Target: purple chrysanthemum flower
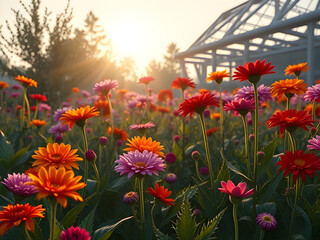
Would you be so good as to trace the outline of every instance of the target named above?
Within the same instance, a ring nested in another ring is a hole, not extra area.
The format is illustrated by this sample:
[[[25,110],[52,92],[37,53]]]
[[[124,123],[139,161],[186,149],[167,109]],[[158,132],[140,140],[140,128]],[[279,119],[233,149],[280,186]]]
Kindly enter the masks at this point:
[[[32,179],[25,174],[23,173],[19,174],[13,173],[12,175],[10,174],[9,173],[7,179],[4,179],[4,182],[0,182],[2,183],[13,193],[17,195],[23,196],[27,197],[33,195],[38,192],[33,185],[24,185],[24,183],[33,181],[32,180]]]
[[[316,135],[316,136],[308,141],[310,144],[311,145],[307,145],[307,148],[310,150],[320,150],[320,136],[318,135]]]
[[[136,124],[130,125],[130,129],[136,130],[143,129],[151,128],[155,126],[155,124],[151,122],[149,122],[145,124]]]
[[[278,224],[274,216],[268,213],[262,213],[258,215],[257,215],[256,219],[256,223],[264,230],[271,231],[269,230],[274,230],[277,226]]]
[[[63,114],[67,111],[71,109],[71,107],[62,107],[64,108],[57,109],[54,113],[53,120],[56,122],[58,122],[62,115]]]
[[[159,157],[160,156],[152,152],[148,152],[146,149],[142,153],[137,150],[135,151],[131,151],[126,154],[120,155],[118,160],[114,161],[119,165],[115,166],[115,170],[116,172],[120,172],[120,176],[126,173],[128,173],[128,178],[129,178],[136,174],[145,175],[147,174],[151,176],[153,174],[158,175],[158,171],[164,171],[165,166],[164,161],[163,159]]]
[[[71,130],[68,125],[61,125],[61,124],[59,121],[57,124],[50,127],[48,131],[49,133],[54,135],[56,136],[60,136],[64,133]]]
[[[166,173],[165,180],[167,183],[173,183],[177,181],[177,177],[176,174],[172,173],[168,173],[167,175]]]
[[[305,100],[311,102],[313,101],[320,102],[320,85],[318,84],[307,88],[307,90],[303,98]]]
[[[237,99],[226,103],[223,108],[223,111],[234,111],[236,116],[240,114],[240,115],[244,116],[250,111],[255,109],[255,103],[254,99],[248,100],[241,98],[243,99]]]
[[[16,98],[20,96],[21,94],[21,92],[13,92],[10,94],[10,98]]]
[[[135,192],[131,192],[133,191],[126,193],[123,197],[123,202],[127,204],[133,204],[138,202],[139,197],[137,193]]]
[[[118,82],[115,80],[106,79],[104,80],[99,82],[95,84],[94,89],[93,87],[93,92],[97,94],[100,93],[107,95],[110,91],[111,90],[118,87]]]
[[[270,87],[266,86],[264,86],[264,83],[257,88],[258,92],[258,97],[259,103],[265,102],[273,99],[272,96],[270,89]],[[235,99],[239,99],[243,98],[247,100],[255,99],[254,98],[254,91],[253,86],[245,87],[247,86],[240,88],[236,94],[235,95]]]
[[[12,84],[11,89],[18,90],[22,89],[22,86],[20,85],[15,85],[17,84],[13,85]]]
[[[63,231],[62,232],[60,236],[60,240],[90,240],[91,238],[89,234],[85,229],[81,229],[80,227],[75,227],[71,226],[71,227]]]

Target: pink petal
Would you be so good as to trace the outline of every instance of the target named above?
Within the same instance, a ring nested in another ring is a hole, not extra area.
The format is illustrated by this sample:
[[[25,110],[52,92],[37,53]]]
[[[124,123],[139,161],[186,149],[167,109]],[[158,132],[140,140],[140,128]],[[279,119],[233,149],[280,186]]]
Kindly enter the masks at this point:
[[[243,194],[245,192],[247,184],[244,182],[242,182],[237,185],[240,189],[241,190],[241,194]]]
[[[235,187],[234,183],[230,180],[228,180],[227,184],[227,188],[226,189],[231,193],[234,187]]]
[[[231,195],[235,197],[242,197],[241,191],[239,187],[237,186],[233,188],[231,192]]]

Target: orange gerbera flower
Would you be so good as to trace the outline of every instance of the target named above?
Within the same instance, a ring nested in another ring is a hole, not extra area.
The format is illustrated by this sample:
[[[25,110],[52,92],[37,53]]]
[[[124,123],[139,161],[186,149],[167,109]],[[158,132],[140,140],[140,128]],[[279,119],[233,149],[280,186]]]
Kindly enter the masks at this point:
[[[161,102],[166,101],[168,99],[170,99],[170,101],[173,97],[172,91],[169,89],[163,89],[159,91],[158,96],[158,101]]]
[[[225,70],[221,71],[211,72],[207,78],[206,79],[207,82],[214,81],[218,84],[222,84],[221,83],[223,80],[223,78],[230,77],[229,73]]]
[[[293,110],[289,110],[283,111],[278,112],[273,115],[267,120],[266,124],[269,128],[273,127],[280,126],[280,134],[283,134],[285,130],[292,132],[293,132],[299,127],[307,131],[308,131],[307,126],[313,127],[312,123],[316,122],[312,120],[312,115],[309,114],[305,111],[299,111],[297,112],[294,108]]]
[[[167,198],[171,195],[172,191],[170,191],[166,188],[163,187],[165,186],[159,186],[157,182],[155,184],[155,189],[151,188],[152,187],[148,188],[148,193],[152,195],[162,202],[166,205],[174,205],[174,199]]]
[[[277,172],[281,172],[284,168],[283,176],[288,175],[286,174],[292,173],[293,177],[293,181],[295,182],[299,176],[300,176],[304,183],[306,179],[306,175],[309,175],[311,178],[314,174],[315,176],[315,171],[319,171],[320,169],[320,162],[318,156],[317,158],[315,154],[304,153],[301,149],[300,151],[296,150],[295,150],[293,154],[291,151],[286,151],[286,154],[280,156],[281,160],[275,164],[281,166]]]
[[[39,192],[36,197],[38,201],[39,200],[44,198],[50,196],[54,197],[57,202],[61,204],[65,208],[67,205],[67,201],[66,197],[70,197],[77,201],[83,201],[82,197],[75,191],[83,188],[87,185],[83,182],[79,182],[83,176],[78,176],[74,177],[74,172],[71,170],[67,171],[63,168],[56,169],[55,167],[49,167],[49,169],[42,167],[39,170],[38,175],[28,174],[28,176],[34,181],[30,182],[24,184],[34,185]]]
[[[257,84],[262,76],[267,74],[276,73],[271,70],[275,67],[270,63],[272,62],[265,64],[265,60],[262,61],[258,60],[254,63],[252,62],[248,62],[243,66],[241,66],[237,67],[232,77],[234,77],[234,80],[238,80],[243,81],[248,80],[250,83]]]
[[[127,132],[121,129],[114,127],[113,130],[113,135],[118,137],[118,139],[122,141],[126,141],[127,140],[129,136]],[[107,134],[110,135],[111,133],[111,128],[110,126],[107,130]]]
[[[4,89],[9,87],[9,84],[7,82],[1,81],[0,82],[0,89]]]
[[[37,82],[34,80],[30,78],[30,79],[23,76],[17,75],[19,76],[15,77],[15,80],[19,81],[24,87],[37,87]]]
[[[35,155],[32,155],[32,158],[36,160],[33,164],[32,166],[34,167],[36,166],[39,170],[41,166],[42,167],[48,168],[52,166],[56,168],[61,168],[72,169],[72,167],[79,169],[79,165],[75,162],[84,160],[75,153],[79,150],[75,149],[71,150],[71,145],[62,143],[60,145],[57,143],[48,143],[46,147],[39,147],[38,150],[35,150]]]
[[[198,92],[201,94],[208,92],[210,92],[210,90],[206,89],[198,89]]]
[[[27,204],[21,204],[11,205],[9,204],[8,206],[4,207],[2,211],[0,211],[0,236],[4,235],[6,231],[14,226],[18,226],[23,222],[25,223],[25,227],[30,231],[34,232],[34,223],[33,218],[44,218],[43,212],[46,210],[40,205],[34,207],[29,205],[29,203],[25,203]]]
[[[170,108],[164,107],[158,107],[158,109],[157,110],[162,113],[166,113],[170,112]]]
[[[119,101],[123,100],[123,99],[126,94],[127,92],[128,94],[128,90],[126,89],[118,89],[117,92],[117,98]]]
[[[70,90],[72,90],[72,92],[77,93],[81,90],[80,89],[76,87],[74,87]]]
[[[192,97],[183,101],[179,106],[178,113],[184,117],[186,117],[189,113],[192,118],[194,111],[198,114],[202,114],[205,109],[210,106],[219,106],[219,103],[216,98],[214,94],[210,92],[206,92],[197,96]]]
[[[164,158],[164,153],[160,151],[164,150],[164,148],[161,144],[160,146],[160,142],[154,141],[153,142],[151,137],[150,136],[147,140],[145,136],[144,135],[141,139],[139,135],[138,137],[135,137],[130,140],[128,138],[129,143],[127,143],[125,144],[130,147],[125,148],[124,151],[132,151],[139,150],[137,151],[142,152],[145,150],[155,153]]]
[[[94,103],[94,107],[97,109],[101,110],[102,108],[102,114],[105,118],[106,117],[110,116],[110,112],[108,104],[109,103],[105,100],[100,99]]]
[[[295,65],[289,65],[285,70],[285,75],[293,75],[293,74],[298,77],[299,77],[302,71],[305,72],[311,67],[307,66],[307,62],[303,63],[302,63]]]
[[[45,125],[48,123],[44,120],[35,119],[33,120],[30,122],[29,121],[29,125],[34,125],[32,126],[40,127]]]
[[[308,114],[312,114],[313,106],[313,104],[309,104],[304,108],[304,112],[305,110]],[[320,116],[320,106],[318,105],[316,105],[315,112],[316,116]]]
[[[83,127],[85,124],[87,119],[96,116],[98,116],[100,112],[94,107],[91,107],[87,105],[86,107],[83,107],[75,109],[71,109],[65,112],[59,120],[60,121],[62,121],[61,124],[62,125],[68,124],[71,129],[75,123],[76,124],[80,127]]]
[[[220,113],[213,112],[215,113],[211,113],[210,116],[211,119],[220,119]]]
[[[302,80],[296,79],[285,79],[287,80],[282,80],[274,82],[271,86],[271,92],[274,97],[280,97],[283,95],[285,95],[287,97],[291,97],[295,94],[300,95],[304,94],[307,90],[306,88],[307,84]]]
[[[196,85],[193,81],[192,79],[186,78],[177,77],[175,80],[174,79],[171,85],[172,88],[182,89],[184,91],[187,87],[194,88],[196,87]]]

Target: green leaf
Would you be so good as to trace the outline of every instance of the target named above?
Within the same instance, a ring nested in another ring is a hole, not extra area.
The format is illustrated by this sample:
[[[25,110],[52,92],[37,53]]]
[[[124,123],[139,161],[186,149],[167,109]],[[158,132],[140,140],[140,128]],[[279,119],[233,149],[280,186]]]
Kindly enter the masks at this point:
[[[222,165],[219,173],[217,177],[217,179],[219,182],[223,181],[228,182],[226,181],[230,179],[230,175],[228,167],[226,161],[225,157],[222,150],[221,149],[220,153],[223,160],[223,164]]]
[[[227,165],[229,169],[230,170],[239,175],[243,177],[248,181],[251,186],[253,182],[253,180],[252,180],[244,174],[239,171],[235,166],[233,166],[230,162],[226,161]]]
[[[177,234],[179,240],[193,240],[197,229],[197,224],[194,217],[193,218],[192,213],[190,207],[190,203],[187,201],[183,203],[181,207],[181,211],[179,213],[177,221],[174,228]]]
[[[0,193],[0,198],[1,198],[8,203],[12,205],[14,205],[14,201],[11,200],[1,194]]]
[[[68,212],[67,213],[63,219],[62,218],[61,224],[64,228],[68,228],[73,225],[76,221],[80,213],[85,206],[88,202],[96,193],[94,193],[88,197],[82,202],[77,205]]]
[[[218,225],[221,220],[224,213],[226,209],[224,209],[213,219],[206,224],[203,224],[203,225],[199,234],[195,239],[196,240],[208,240],[214,233],[217,228]]]
[[[169,236],[163,233],[158,229],[156,227],[155,231],[155,235],[158,240],[172,240]]]
[[[282,173],[278,173],[273,177],[266,183],[262,186],[258,193],[258,196],[259,202],[263,203],[269,201],[270,197],[271,198],[282,178]]]
[[[32,150],[28,151],[28,150],[31,145],[28,146],[20,150],[11,158],[10,162],[10,166],[15,167],[26,162],[34,152],[34,150]]]
[[[134,217],[132,216],[122,219],[116,223],[112,225],[107,225],[96,230],[93,235],[92,240],[105,240],[109,239],[109,238],[116,227],[118,227],[121,223],[130,219]]]
[[[96,209],[96,207],[92,210],[91,210],[89,214],[82,220],[80,224],[80,228],[86,229],[91,235],[93,229],[94,223],[94,217]]]
[[[177,161],[182,161],[182,157],[183,153],[182,155],[182,150],[179,145],[175,142],[174,142],[172,150],[172,153],[176,155]]]
[[[261,162],[261,163],[258,164],[257,168],[257,172],[258,174],[264,170],[270,163],[272,160],[273,159],[275,150],[277,146],[278,139],[276,138],[266,146],[261,150],[263,151],[265,155]]]
[[[0,162],[6,165],[11,158],[13,154],[13,149],[10,142],[6,140],[4,133],[0,130]]]

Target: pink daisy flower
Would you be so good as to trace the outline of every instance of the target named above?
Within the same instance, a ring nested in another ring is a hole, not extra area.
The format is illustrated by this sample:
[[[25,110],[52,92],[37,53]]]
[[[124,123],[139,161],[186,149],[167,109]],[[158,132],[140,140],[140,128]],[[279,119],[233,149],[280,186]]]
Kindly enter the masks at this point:
[[[102,95],[107,95],[110,91],[111,90],[118,87],[118,82],[115,80],[106,79],[104,80],[99,82],[95,84],[94,89],[93,87],[93,92],[97,94],[100,93],[104,94]]]
[[[121,175],[128,173],[128,178],[129,178],[136,174],[145,175],[147,174],[151,176],[153,172],[153,174],[158,175],[158,171],[164,171],[165,165],[164,160],[161,158],[156,154],[152,152],[148,152],[146,149],[142,153],[137,150],[135,151],[131,151],[126,154],[120,155],[118,160],[114,161],[119,165],[115,166],[115,170],[116,172],[120,172],[120,176]]]
[[[316,135],[316,136],[308,141],[310,144],[311,145],[307,145],[307,148],[310,150],[320,150],[320,136],[318,135]]]
[[[143,77],[139,79],[137,83],[142,83],[146,85],[150,83],[150,82],[155,80],[154,79],[152,76],[147,76],[149,77]]]
[[[230,180],[226,183],[223,181],[221,183],[222,188],[217,188],[222,192],[227,193],[228,195],[233,197],[242,198],[252,195],[254,190],[253,188],[247,191],[246,192],[246,188],[247,184],[244,182],[239,183],[237,186]]]
[[[145,124],[136,124],[130,125],[130,129],[136,130],[143,129],[152,128],[156,125],[154,123],[150,122],[149,122]]]
[[[239,115],[246,116],[246,114],[250,111],[255,109],[255,103],[254,99],[249,100],[241,99],[236,99],[238,100],[233,100],[229,102],[226,103],[223,108],[223,111],[234,111],[235,113],[235,115]]]
[[[307,88],[307,90],[303,98],[304,98],[304,100],[311,102],[313,101],[320,102],[320,85],[318,84]]]

